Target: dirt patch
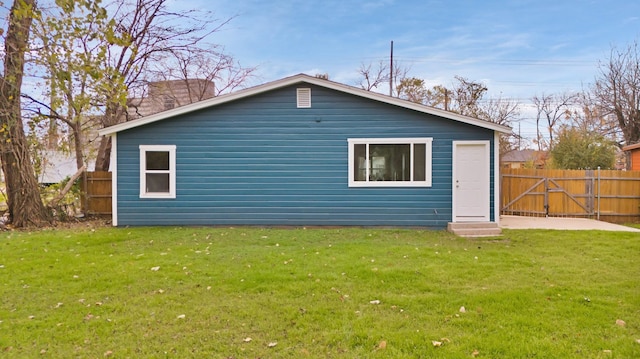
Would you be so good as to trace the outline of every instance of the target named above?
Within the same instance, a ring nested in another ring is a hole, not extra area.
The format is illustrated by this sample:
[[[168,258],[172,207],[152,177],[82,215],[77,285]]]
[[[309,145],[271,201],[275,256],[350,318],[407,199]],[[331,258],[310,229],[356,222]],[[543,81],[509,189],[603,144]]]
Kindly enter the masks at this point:
[[[28,231],[30,232],[42,230],[69,229],[94,229],[103,227],[107,227],[111,225],[111,221],[112,220],[98,217],[90,217],[86,218],[74,218],[64,221],[55,221],[52,225],[41,227],[30,226],[26,227],[16,228],[10,224],[2,225],[0,230],[11,231],[15,230],[20,231]]]

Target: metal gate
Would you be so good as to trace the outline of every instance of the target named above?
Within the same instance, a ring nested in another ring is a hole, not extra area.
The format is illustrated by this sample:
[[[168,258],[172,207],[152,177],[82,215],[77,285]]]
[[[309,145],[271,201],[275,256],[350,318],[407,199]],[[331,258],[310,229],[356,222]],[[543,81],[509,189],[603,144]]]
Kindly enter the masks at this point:
[[[501,209],[503,214],[538,216],[590,217],[596,215],[598,202],[596,196],[598,179],[594,170],[578,171],[582,176],[553,176],[553,174],[528,174],[508,173],[502,175],[502,195],[503,203]]]

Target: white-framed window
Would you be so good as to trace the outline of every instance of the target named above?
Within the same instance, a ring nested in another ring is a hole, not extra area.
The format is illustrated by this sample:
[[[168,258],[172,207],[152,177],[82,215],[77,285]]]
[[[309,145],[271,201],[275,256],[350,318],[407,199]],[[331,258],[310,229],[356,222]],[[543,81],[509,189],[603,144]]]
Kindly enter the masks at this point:
[[[349,187],[430,187],[432,183],[432,138],[359,138],[355,139],[348,139]]]
[[[176,198],[176,145],[140,145],[140,198]]]

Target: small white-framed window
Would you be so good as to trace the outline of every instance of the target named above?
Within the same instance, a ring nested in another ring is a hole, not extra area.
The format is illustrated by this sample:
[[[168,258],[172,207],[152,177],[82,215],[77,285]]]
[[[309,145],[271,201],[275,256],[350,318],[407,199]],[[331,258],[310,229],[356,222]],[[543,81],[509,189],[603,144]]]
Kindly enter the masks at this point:
[[[432,183],[432,138],[358,138],[348,140],[349,183],[349,187],[430,187]]]
[[[140,198],[176,198],[176,145],[140,145]]]

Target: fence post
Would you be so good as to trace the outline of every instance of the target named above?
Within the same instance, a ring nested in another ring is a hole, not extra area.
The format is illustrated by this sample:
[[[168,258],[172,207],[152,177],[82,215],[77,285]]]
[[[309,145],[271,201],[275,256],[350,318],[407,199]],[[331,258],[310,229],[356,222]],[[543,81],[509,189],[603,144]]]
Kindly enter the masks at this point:
[[[599,165],[597,169],[598,171],[598,188],[597,193],[598,191],[597,198],[597,220],[600,220],[600,190],[601,168]]]
[[[544,201],[545,217],[548,217],[549,215],[549,181],[548,177],[545,176],[544,181]]]
[[[593,218],[592,216],[596,213],[595,194],[595,172],[590,169],[585,170],[585,205],[587,212],[588,218]]]

